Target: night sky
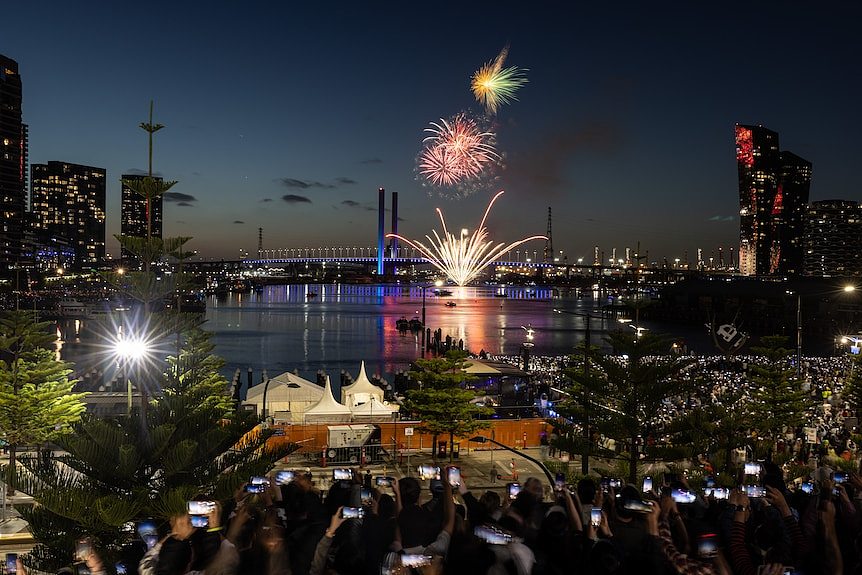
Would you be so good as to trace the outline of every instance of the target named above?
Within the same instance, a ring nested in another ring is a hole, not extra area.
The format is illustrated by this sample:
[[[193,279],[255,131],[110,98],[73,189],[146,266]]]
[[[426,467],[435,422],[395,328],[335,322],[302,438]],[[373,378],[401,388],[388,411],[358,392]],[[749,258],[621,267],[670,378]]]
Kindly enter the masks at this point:
[[[157,121],[167,127],[156,135],[155,170],[178,183],[165,209],[165,235],[194,235],[189,246],[208,258],[236,258],[240,248],[255,253],[258,227],[264,228],[264,248],[375,244],[377,187],[399,192],[402,234],[423,237],[435,224],[433,207],[442,206],[452,229],[475,226],[486,203],[497,189],[506,189],[488,223],[494,237],[506,241],[545,231],[548,205],[554,209],[554,245],[573,258],[591,259],[595,243],[607,253],[640,243],[652,260],[732,247],[738,243],[738,201],[733,133],[735,122],[765,125],[781,134],[781,147],[814,162],[811,199],[862,199],[858,170],[862,128],[859,24],[862,8],[851,2],[642,3],[520,2],[46,2],[32,1],[4,6],[0,53],[19,61],[24,90],[24,121],[30,125],[30,162],[62,160],[108,169],[108,234],[119,232],[119,175],[146,168],[146,135],[139,127],[153,98]],[[481,110],[469,90],[470,75],[509,43],[508,64],[528,69],[529,83],[519,91],[519,101],[502,107],[497,117],[498,146],[506,161],[497,183],[463,201],[430,194],[416,179],[415,161],[427,123],[466,109]]]

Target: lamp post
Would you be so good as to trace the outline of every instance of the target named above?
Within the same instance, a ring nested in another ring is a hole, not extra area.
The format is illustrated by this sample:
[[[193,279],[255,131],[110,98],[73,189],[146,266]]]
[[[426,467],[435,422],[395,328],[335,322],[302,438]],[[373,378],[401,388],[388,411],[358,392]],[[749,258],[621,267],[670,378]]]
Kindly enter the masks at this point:
[[[590,424],[590,418],[589,418],[591,402],[588,389],[585,386],[584,393],[584,429],[583,433],[584,439],[584,451],[581,458],[581,473],[586,476],[589,472],[589,459],[591,448],[591,440],[589,428]],[[590,366],[589,358],[591,337],[591,328],[590,319],[596,317],[588,312],[576,312],[555,308],[553,311],[560,314],[572,315],[585,318],[585,333],[583,358],[584,366],[584,374],[585,378],[589,378]],[[605,319],[602,315],[596,319]]]
[[[131,380],[126,375],[126,369],[129,364],[139,367],[141,362],[149,355],[150,351],[149,343],[145,339],[141,338],[129,337],[122,333],[120,333],[114,343],[114,352],[126,383],[127,389],[127,402],[128,415],[131,416],[132,404],[132,391]],[[146,415],[146,409],[147,395],[146,386],[139,381],[138,382],[141,395],[141,410],[142,420]],[[139,373],[139,370],[134,370]]]
[[[785,293],[789,295],[795,295],[797,300],[796,313],[797,334],[796,349],[797,377],[800,381],[802,378],[802,334],[803,330],[802,315],[802,305],[801,292],[798,288],[797,290],[786,290]],[[843,285],[841,292],[847,293],[856,291],[856,286],[852,284]],[[834,289],[823,292],[808,295],[820,295],[834,293]]]
[[[262,417],[264,421],[266,421],[267,415],[267,401],[268,387],[273,378],[267,378],[264,384],[264,389],[262,401]],[[301,387],[293,382],[289,382],[285,384],[289,389],[296,389]],[[290,398],[290,391],[288,391],[288,410],[291,414],[291,422],[293,419]]]

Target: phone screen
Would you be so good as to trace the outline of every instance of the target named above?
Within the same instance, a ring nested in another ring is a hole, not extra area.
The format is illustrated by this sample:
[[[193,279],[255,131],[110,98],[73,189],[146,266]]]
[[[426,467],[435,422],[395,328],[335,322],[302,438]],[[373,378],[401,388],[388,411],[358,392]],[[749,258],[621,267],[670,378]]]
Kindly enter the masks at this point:
[[[364,517],[364,511],[362,508],[352,507],[344,507],[342,510],[342,517],[345,519],[356,518],[360,518]]]
[[[648,477],[644,477],[643,481],[642,492],[645,493],[651,492],[653,489],[653,481],[651,477],[647,476]]]
[[[436,466],[428,465],[420,465],[418,468],[419,475],[422,480],[436,479],[440,479],[440,468]]]
[[[17,573],[17,565],[18,553],[6,553],[6,574],[13,574]]]
[[[461,472],[460,468],[456,467],[451,467],[448,471],[448,478],[449,484],[453,487],[457,487],[461,485]]]
[[[564,473],[556,473],[555,478],[555,491],[561,491],[565,488],[566,478]]]
[[[807,494],[812,494],[814,491],[814,484],[811,482],[803,482],[801,485],[801,491]]]
[[[89,540],[83,539],[76,542],[76,550],[75,554],[78,561],[85,561],[89,558],[92,553],[92,548],[90,544]]]
[[[711,558],[716,556],[718,552],[718,543],[716,534],[705,534],[698,539],[697,550],[699,556],[703,558]]]
[[[832,477],[833,481],[837,484],[839,483],[843,483],[847,481],[847,474],[846,472],[842,472],[836,471],[837,472],[833,472]]]
[[[425,566],[430,564],[431,558],[430,556],[413,554],[402,554],[401,557],[401,564],[405,567],[411,568],[415,568]]]
[[[622,507],[627,510],[639,513],[650,513],[653,508],[652,502],[647,501],[631,499],[623,501]]]
[[[347,468],[341,468],[337,469],[333,469],[332,476],[334,481],[343,481],[352,479],[352,471]]]
[[[124,563],[119,562],[115,564],[115,568],[117,575],[126,575],[127,571],[126,567]]]
[[[521,488],[520,483],[507,483],[507,492],[510,499],[514,500],[520,492]]]
[[[378,487],[392,487],[392,477],[386,477],[380,476],[375,478],[375,482]]]
[[[744,465],[744,471],[745,475],[760,475],[762,467],[760,463],[754,462],[746,462]]]
[[[362,506],[368,506],[372,504],[372,499],[373,499],[371,490],[363,487],[360,491],[360,498]]]
[[[593,507],[590,513],[590,520],[591,524],[595,529],[601,525],[602,517],[602,512],[601,508]]]
[[[671,493],[673,500],[677,503],[693,503],[696,499],[696,495],[687,490],[681,489],[673,489]]]
[[[766,491],[765,487],[754,485],[745,485],[743,488],[746,495],[750,498],[760,498],[766,496]]]
[[[276,474],[276,483],[279,485],[285,485],[291,482],[295,479],[295,471],[285,470],[283,471],[278,471]]]
[[[725,488],[715,487],[705,489],[705,495],[711,496],[715,499],[720,500],[724,500],[728,499],[729,495],[729,489]]]
[[[211,501],[189,501],[187,505],[188,513],[191,515],[208,515],[214,511],[215,507],[215,503]]]

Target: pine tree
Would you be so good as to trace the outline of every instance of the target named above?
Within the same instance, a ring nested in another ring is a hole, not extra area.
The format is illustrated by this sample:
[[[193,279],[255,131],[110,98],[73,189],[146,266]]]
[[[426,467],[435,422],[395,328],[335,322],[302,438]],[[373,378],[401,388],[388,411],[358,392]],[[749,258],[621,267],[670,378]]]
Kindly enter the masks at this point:
[[[435,448],[438,435],[448,435],[450,448],[449,453],[450,461],[452,457],[451,445],[455,436],[464,437],[490,424],[477,418],[493,413],[492,409],[470,402],[477,397],[476,392],[462,387],[474,379],[465,373],[466,363],[466,353],[460,350],[449,350],[443,358],[418,359],[408,375],[420,388],[408,391],[404,406],[406,411],[412,414],[422,421],[419,432],[433,435],[432,444]]]
[[[82,399],[86,394],[72,392],[75,381],[67,379],[71,373],[70,364],[56,359],[54,350],[49,349],[57,337],[49,332],[49,322],[39,322],[35,312],[12,311],[3,313],[0,317],[0,432],[9,446],[10,454],[7,482],[11,485],[16,468],[16,449],[18,445],[27,444],[39,445],[51,440],[68,429],[70,425],[79,420],[85,409]]]
[[[794,428],[804,421],[804,413],[810,403],[806,394],[801,388],[801,384],[795,377],[795,372],[790,365],[789,359],[793,351],[786,348],[787,338],[783,336],[768,336],[761,339],[762,346],[751,348],[754,353],[765,357],[767,364],[753,364],[749,366],[751,383],[754,389],[751,399],[751,414],[753,427],[761,438],[774,441],[780,437],[785,428]]]
[[[638,446],[643,445],[643,455],[651,455],[652,448],[647,445],[648,438],[658,438],[663,436],[666,424],[656,417],[667,399],[686,394],[691,383],[680,376],[681,372],[693,360],[669,355],[670,343],[666,338],[646,333],[637,338],[633,333],[619,331],[608,334],[606,341],[619,355],[592,354],[592,367],[588,374],[578,369],[569,372],[575,391],[574,397],[558,407],[563,418],[584,422],[586,414],[581,398],[584,392],[588,392],[590,402],[588,406],[591,426],[600,434],[628,447],[626,457],[629,463],[629,482],[636,482],[637,464],[641,455]],[[613,456],[609,453],[598,451],[598,455]]]
[[[857,420],[862,420],[862,355],[852,355],[850,375],[847,378],[843,393],[843,397],[850,405],[854,410]]]
[[[250,477],[268,472],[277,461],[295,449],[295,445],[268,446],[273,430],[261,430],[254,415],[232,408],[226,387],[218,374],[220,360],[204,351],[208,347],[207,335],[198,333],[186,339],[188,346],[181,354],[185,368],[179,378],[169,372],[162,377],[163,394],[151,402],[144,419],[138,410],[128,417],[113,419],[86,418],[72,427],[72,432],[55,440],[62,451],[47,458],[21,458],[21,468],[15,486],[34,497],[35,505],[20,508],[21,515],[29,524],[37,545],[24,562],[43,571],[52,571],[71,562],[75,539],[89,536],[106,559],[113,560],[131,535],[122,528],[127,523],[151,518],[164,522],[171,516],[183,512],[188,500],[200,496],[224,502],[231,498],[238,487]]]

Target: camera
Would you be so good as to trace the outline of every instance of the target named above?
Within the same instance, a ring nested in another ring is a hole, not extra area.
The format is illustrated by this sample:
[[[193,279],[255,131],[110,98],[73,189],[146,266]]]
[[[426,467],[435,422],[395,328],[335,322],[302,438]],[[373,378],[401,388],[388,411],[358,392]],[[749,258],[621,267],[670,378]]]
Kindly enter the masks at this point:
[[[332,470],[332,477],[334,481],[348,481],[353,479],[353,473],[351,469],[347,468],[338,468]]]
[[[440,480],[440,468],[436,466],[428,465],[422,465],[418,466],[419,478],[423,480],[436,479]]]
[[[521,487],[520,483],[507,483],[507,491],[509,499],[514,500],[521,491]]]
[[[342,507],[342,518],[346,519],[359,518],[364,518],[364,509],[360,507]]]
[[[291,483],[295,478],[295,472],[290,470],[285,470],[276,472],[275,480],[278,485],[285,485]]]
[[[448,476],[447,478],[449,483],[451,487],[457,487],[461,485],[461,471],[459,467],[450,467],[447,472]]]

